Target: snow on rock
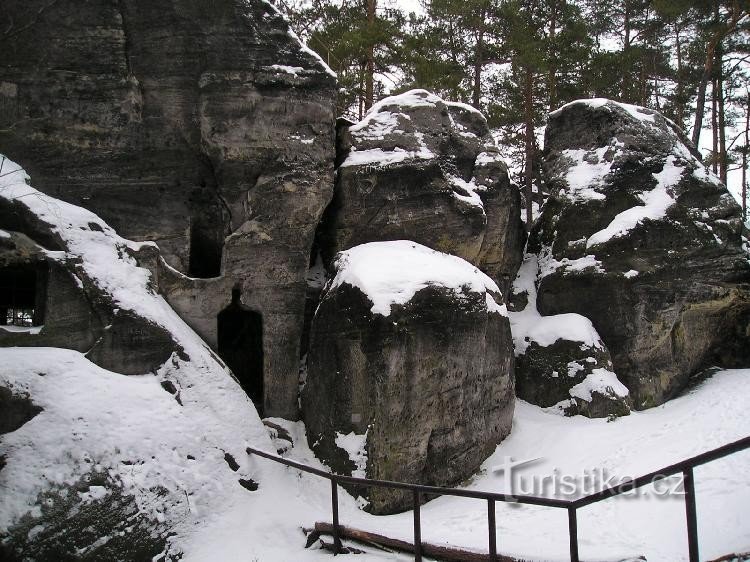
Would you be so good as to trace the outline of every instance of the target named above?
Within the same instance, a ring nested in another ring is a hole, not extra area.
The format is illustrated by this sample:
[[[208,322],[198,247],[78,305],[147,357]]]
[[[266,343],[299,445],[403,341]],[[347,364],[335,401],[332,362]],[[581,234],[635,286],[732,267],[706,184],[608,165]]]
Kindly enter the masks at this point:
[[[579,314],[564,314],[548,316],[543,316],[538,312],[536,303],[537,299],[536,279],[539,273],[539,266],[537,256],[527,255],[519,270],[513,289],[516,294],[523,293],[527,294],[527,305],[521,310],[508,313],[510,319],[515,348],[516,356],[524,354],[531,342],[543,347],[550,345],[561,339],[579,342],[589,347],[598,348],[604,347],[590,320]]]
[[[371,312],[385,316],[390,316],[392,305],[403,305],[410,301],[417,292],[430,285],[442,287],[452,291],[459,299],[468,291],[487,295],[487,302],[492,311],[507,316],[507,311],[502,299],[499,288],[494,281],[476,267],[458,257],[442,253],[408,240],[398,240],[386,242],[374,242],[360,245],[340,253],[336,263],[337,273],[330,284],[329,291],[345,283],[358,288],[373,302]]]
[[[509,312],[516,357],[516,393],[521,398],[544,407],[554,407],[567,415],[581,414],[591,417],[603,417],[629,414],[628,391],[617,379],[613,371],[609,353],[590,320],[579,314],[571,313],[542,316],[537,309],[537,280],[540,276],[538,257],[529,253],[525,258],[513,286],[512,303],[522,309]],[[602,379],[603,373],[609,373],[610,378]]]
[[[571,397],[578,398],[587,402],[591,402],[595,393],[603,394],[612,393],[620,397],[626,397],[629,393],[628,389],[618,380],[614,372],[606,369],[599,368],[594,369],[592,373],[587,375],[583,381],[571,387],[570,392]]]
[[[350,460],[356,467],[352,472],[351,476],[362,478],[366,478],[367,456],[366,446],[367,438],[367,431],[363,434],[358,434],[353,431],[348,434],[343,434],[336,431],[335,442],[336,446],[343,450],[347,453]]]
[[[0,183],[0,200],[27,209],[58,238],[64,249],[60,258],[77,266],[79,272],[116,306],[167,330],[176,344],[175,352],[156,372],[133,377],[112,373],[91,363],[78,352],[54,348],[0,348],[0,385],[11,389],[13,395],[26,396],[43,410],[19,429],[2,437],[0,452],[5,464],[0,475],[0,535],[9,533],[13,544],[26,544],[25,531],[34,517],[51,532],[56,528],[46,507],[38,503],[43,495],[67,498],[67,489],[95,473],[124,506],[136,503],[140,524],[164,542],[172,555],[181,552],[187,536],[208,517],[234,503],[237,496],[248,493],[237,482],[253,472],[244,459],[246,445],[269,446],[270,440],[249,400],[224,365],[151,286],[150,272],[139,266],[131,254],[146,245],[122,239],[94,213],[43,194],[28,184],[28,176],[19,165],[6,159]],[[231,455],[239,465],[237,472],[228,467],[224,455]],[[97,502],[98,491],[80,497],[88,503]],[[69,517],[75,517],[76,506],[70,505]]]
[[[653,190],[643,193],[640,197],[644,206],[636,206],[621,212],[617,214],[607,227],[591,235],[588,239],[586,244],[587,248],[607,241],[614,237],[623,235],[634,228],[645,220],[659,220],[665,217],[668,209],[675,204],[675,197],[669,192],[680,180],[685,168],[676,164],[674,155],[668,155],[662,171],[653,175],[657,183]]]
[[[338,252],[369,242],[396,240],[411,240],[441,252],[461,257],[484,271],[505,291],[510,285],[519,265],[525,236],[518,212],[520,201],[518,189],[511,183],[499,149],[482,114],[462,104],[450,103],[425,90],[413,90],[381,100],[373,106],[358,124],[339,123],[337,143],[341,162],[337,170],[334,198],[320,232],[321,252],[328,269]]]
[[[619,379],[627,386],[637,409],[659,405],[683,389],[695,372],[719,361],[726,367],[748,364],[750,357],[747,335],[736,331],[737,319],[750,318],[750,273],[741,243],[741,211],[722,184],[706,170],[697,153],[676,125],[655,111],[601,99],[575,101],[550,114],[545,134],[544,175],[551,192],[530,235],[528,249],[539,257],[538,310],[545,316],[577,312],[588,317],[604,339]]]

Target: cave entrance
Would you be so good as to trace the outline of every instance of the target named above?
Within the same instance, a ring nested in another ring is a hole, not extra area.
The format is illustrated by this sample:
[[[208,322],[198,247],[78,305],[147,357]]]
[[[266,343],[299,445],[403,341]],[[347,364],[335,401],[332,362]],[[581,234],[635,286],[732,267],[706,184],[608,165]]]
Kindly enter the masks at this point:
[[[196,278],[211,278],[221,276],[221,264],[224,239],[220,232],[213,228],[208,228],[199,222],[196,222],[191,225],[190,232],[190,238],[188,276]]]
[[[46,277],[40,269],[30,265],[0,267],[0,325],[7,326],[28,327],[39,326],[43,324],[44,312]]]
[[[240,289],[233,289],[232,294],[232,301],[230,305],[218,314],[218,354],[230,368],[238,380],[241,386],[253,402],[259,414],[263,417],[264,382],[263,319],[261,314],[246,307],[240,302]]]

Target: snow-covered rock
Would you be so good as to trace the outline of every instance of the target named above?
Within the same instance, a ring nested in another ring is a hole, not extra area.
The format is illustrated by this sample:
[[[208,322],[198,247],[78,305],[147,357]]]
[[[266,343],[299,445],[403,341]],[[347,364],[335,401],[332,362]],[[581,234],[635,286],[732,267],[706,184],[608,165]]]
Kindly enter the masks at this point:
[[[238,495],[251,493],[240,481],[259,480],[248,462],[244,447],[250,444],[270,449],[268,435],[250,401],[224,365],[153,289],[151,273],[138,265],[137,256],[148,255],[157,248],[124,240],[94,213],[39,192],[27,184],[28,175],[16,164],[6,159],[0,183],[0,218],[9,235],[0,245],[0,265],[5,273],[10,268],[37,268],[37,288],[44,296],[44,324],[35,331],[0,333],[0,352],[0,431],[0,535],[2,559],[69,559],[74,556],[95,559],[140,560],[157,556],[178,560],[186,543],[208,514],[216,513],[235,503]]]
[[[519,191],[510,184],[506,166],[490,133],[484,116],[472,107],[446,101],[424,90],[413,90],[379,101],[360,123],[339,126],[337,182],[333,201],[327,212],[321,238],[321,248],[328,263],[338,252],[366,242],[406,239],[415,241],[442,252],[459,256],[479,267],[496,281],[504,292],[515,276],[520,261],[524,238],[519,212]]]
[[[93,211],[122,236],[135,241],[152,241],[159,245],[162,266],[153,280],[172,307],[215,350],[219,349],[217,317],[229,304],[233,289],[240,288],[242,304],[263,316],[265,414],[293,418],[297,415],[297,370],[303,321],[304,279],[315,230],[332,195],[337,82],[330,68],[294,34],[287,19],[268,0],[219,0],[218,4],[187,0],[142,3],[138,0],[49,5],[49,0],[2,0],[1,28],[14,27],[12,40],[4,35],[0,71],[0,150],[25,165],[39,191]]]
[[[529,250],[539,258],[538,309],[543,316],[577,312],[590,320],[611,354],[615,373],[630,391],[635,407],[641,409],[662,403],[684,388],[690,375],[709,365],[738,366],[750,364],[750,344],[745,328],[750,320],[750,264],[742,244],[740,210],[723,185],[698,161],[698,155],[673,123],[651,110],[600,99],[576,101],[551,114],[546,132],[544,169],[551,194],[531,235]]]
[[[573,313],[543,316],[538,312],[536,282],[539,274],[538,257],[527,254],[514,283],[511,304],[509,315],[516,356],[515,369],[516,393],[519,398],[543,407],[554,407],[567,415],[584,415],[590,417],[607,417],[629,414],[629,390],[616,378],[609,353],[588,317]]]
[[[372,242],[342,252],[335,261],[335,271],[312,323],[307,377],[301,401],[311,447],[337,472],[383,479],[453,486],[471,474],[510,431],[513,408],[513,350],[506,308],[497,285],[476,267],[458,257],[446,255],[411,241]],[[367,497],[372,513],[386,513],[409,508],[412,496],[398,491],[373,488]]]

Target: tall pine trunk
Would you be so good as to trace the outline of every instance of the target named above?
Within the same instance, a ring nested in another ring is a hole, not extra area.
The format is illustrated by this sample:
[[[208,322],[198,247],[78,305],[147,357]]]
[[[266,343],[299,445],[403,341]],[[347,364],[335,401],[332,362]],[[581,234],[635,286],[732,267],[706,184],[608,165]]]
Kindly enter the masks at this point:
[[[480,105],[481,101],[481,83],[484,53],[484,35],[483,30],[480,29],[477,36],[477,40],[475,52],[473,85],[472,92],[472,106],[477,109],[481,109]]]
[[[723,76],[723,51],[720,44],[716,51],[717,55],[716,67],[717,73],[716,80],[717,88],[719,147],[719,176],[722,182],[727,183],[728,165],[728,159],[726,147],[726,129],[725,106]]]
[[[732,13],[726,26],[716,31],[707,43],[706,54],[702,76],[698,88],[695,117],[692,135],[692,143],[697,147],[699,143],[705,111],[706,95],[708,83],[712,78],[716,51],[718,45],[726,36],[734,30],[743,12],[740,8],[739,0],[733,0],[732,9]]]
[[[526,218],[527,228],[530,230],[533,220],[533,172],[534,150],[533,94],[533,74],[530,66],[525,66],[524,89],[524,108],[525,130],[525,164],[524,177],[526,208]]]
[[[750,147],[750,90],[746,90],[746,97],[744,141],[745,141],[742,153],[742,199],[743,221],[747,221],[747,172],[748,150]]]
[[[367,15],[368,27],[371,39],[367,49],[367,54],[365,80],[365,111],[370,109],[374,102],[374,45],[372,41],[374,31],[376,8],[376,0],[367,0]]]
[[[711,164],[713,173],[718,175],[719,150],[718,143],[718,122],[717,99],[717,81],[715,77],[712,81],[712,107],[711,116],[712,138],[712,162]]]
[[[676,120],[681,130],[683,130],[684,124],[685,103],[683,98],[684,86],[684,81],[682,55],[682,49],[679,24],[675,24],[675,36],[676,56],[677,72],[676,79],[675,112]]]
[[[550,48],[548,57],[549,61],[548,78],[548,91],[549,102],[548,104],[550,113],[556,108],[557,100],[557,85],[556,81],[557,63],[556,39],[557,13],[558,5],[557,0],[551,0],[550,30],[549,33],[549,44]]]

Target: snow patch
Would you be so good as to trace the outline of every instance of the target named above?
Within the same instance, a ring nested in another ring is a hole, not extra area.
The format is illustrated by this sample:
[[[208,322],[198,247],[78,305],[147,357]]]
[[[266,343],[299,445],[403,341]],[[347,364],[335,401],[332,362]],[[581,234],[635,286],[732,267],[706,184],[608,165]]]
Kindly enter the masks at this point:
[[[592,399],[592,393],[596,392],[605,396],[613,393],[617,396],[621,397],[625,397],[629,395],[629,391],[617,378],[614,372],[603,368],[596,368],[580,383],[572,387],[569,391],[571,397],[580,399],[590,403]]]
[[[453,291],[458,298],[464,297],[466,291],[483,294],[490,292],[500,295],[500,290],[493,280],[470,263],[458,257],[438,252],[415,242],[403,240],[384,242],[374,242],[360,245],[340,253],[336,258],[337,274],[331,282],[330,290],[346,283],[360,289],[373,303],[371,312],[389,317],[393,304],[406,304],[420,290],[430,285],[442,287]]]
[[[536,303],[537,299],[536,280],[539,270],[538,260],[535,255],[527,254],[514,283],[513,290],[516,294],[527,293],[527,306],[521,311],[508,313],[510,321],[516,356],[524,354],[532,342],[544,348],[562,339],[579,342],[591,348],[603,349],[603,345],[597,332],[588,318],[577,314],[571,313],[548,316],[543,316],[538,312]]]
[[[607,227],[591,235],[587,242],[587,248],[604,243],[614,238],[623,236],[646,220],[659,220],[664,218],[669,208],[675,204],[675,200],[669,191],[681,180],[684,168],[675,164],[675,159],[674,155],[669,155],[661,172],[653,174],[657,184],[651,191],[645,192],[640,196],[643,205],[633,207],[617,214]]]
[[[364,434],[357,434],[353,431],[346,435],[336,431],[335,443],[337,447],[347,452],[350,460],[355,464],[356,468],[350,476],[361,478],[366,478],[366,470],[368,457],[366,447],[368,429]]]

